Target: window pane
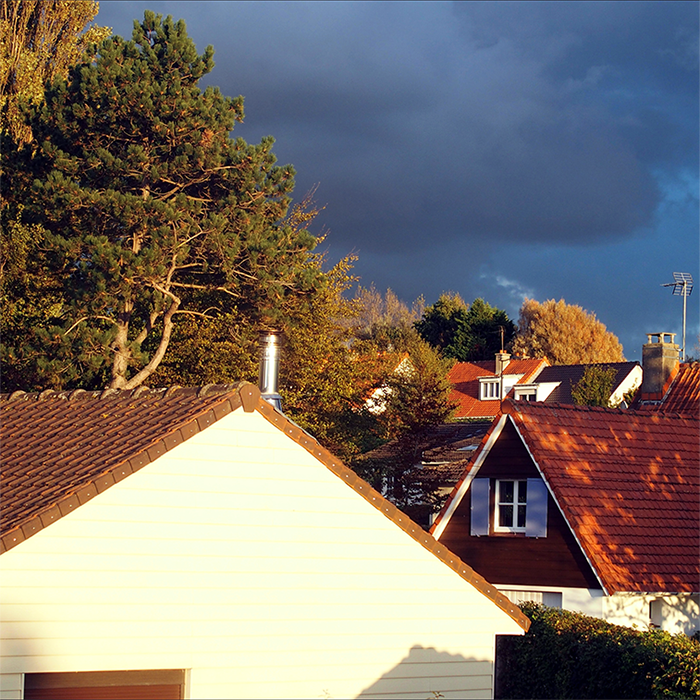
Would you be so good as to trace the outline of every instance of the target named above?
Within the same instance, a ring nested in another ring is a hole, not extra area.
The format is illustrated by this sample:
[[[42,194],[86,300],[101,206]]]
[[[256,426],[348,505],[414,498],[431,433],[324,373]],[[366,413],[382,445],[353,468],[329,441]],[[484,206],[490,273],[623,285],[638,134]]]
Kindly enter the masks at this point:
[[[499,526],[504,527],[513,527],[513,505],[500,505],[499,508]]]
[[[514,499],[514,481],[500,481],[499,492],[499,503],[513,503]]]
[[[527,502],[527,481],[518,481],[518,502],[523,504]]]
[[[526,505],[519,505],[517,508],[517,527],[522,528],[526,526]]]

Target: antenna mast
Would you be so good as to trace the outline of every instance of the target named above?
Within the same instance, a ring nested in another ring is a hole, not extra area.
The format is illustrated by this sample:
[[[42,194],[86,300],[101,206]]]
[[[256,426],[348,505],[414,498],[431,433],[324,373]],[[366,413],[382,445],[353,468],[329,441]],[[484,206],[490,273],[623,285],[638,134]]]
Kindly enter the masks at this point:
[[[685,361],[686,339],[686,310],[687,298],[692,293],[693,285],[692,275],[689,273],[673,272],[674,282],[660,285],[664,287],[673,287],[673,295],[683,297],[683,315],[682,338],[683,340],[681,352],[681,361]]]

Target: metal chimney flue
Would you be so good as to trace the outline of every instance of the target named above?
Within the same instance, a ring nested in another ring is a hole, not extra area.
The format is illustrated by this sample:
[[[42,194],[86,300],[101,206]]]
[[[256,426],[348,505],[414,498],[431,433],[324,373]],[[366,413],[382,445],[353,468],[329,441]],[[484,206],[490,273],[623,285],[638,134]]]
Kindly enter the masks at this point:
[[[269,331],[261,334],[259,348],[259,387],[261,392],[262,398],[272,405],[272,406],[281,412],[281,397],[278,392],[279,384],[280,344],[280,338],[277,332]]]

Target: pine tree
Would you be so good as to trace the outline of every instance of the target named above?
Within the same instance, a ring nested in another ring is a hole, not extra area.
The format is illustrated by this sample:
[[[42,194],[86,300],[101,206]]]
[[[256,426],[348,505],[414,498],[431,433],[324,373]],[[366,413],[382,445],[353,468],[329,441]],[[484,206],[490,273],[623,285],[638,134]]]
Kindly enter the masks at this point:
[[[422,457],[420,449],[430,428],[448,421],[454,412],[454,406],[449,399],[452,386],[446,377],[455,361],[441,356],[438,351],[417,336],[410,350],[407,364],[399,371],[394,372],[386,379],[387,393],[386,409],[380,416],[385,438],[393,441],[387,455],[379,457],[370,455],[356,459],[352,465],[354,470],[384,494],[399,508],[414,516],[418,510],[438,511],[443,501],[439,493],[441,483],[432,475],[418,468]]]
[[[515,326],[504,311],[492,306],[480,298],[475,299],[468,307],[458,294],[450,293],[441,295],[437,302],[426,309],[422,318],[415,325],[422,338],[441,351],[447,357],[451,357],[459,361],[468,362],[493,359],[496,352],[511,341],[515,333]]]
[[[44,105],[36,111],[31,124],[39,150],[23,152],[24,162],[5,161],[8,188],[28,170],[38,179],[27,207],[26,222],[44,226],[45,272],[61,290],[52,321],[34,331],[33,344],[23,355],[35,353],[34,382],[44,386],[134,388],[150,377],[163,359],[178,321],[234,312],[255,327],[283,326],[291,304],[322,282],[318,270],[305,264],[315,239],[305,230],[284,223],[293,186],[294,168],[275,166],[271,136],[252,146],[228,134],[243,117],[243,98],[224,98],[215,87],[201,91],[197,82],[214,67],[212,47],[199,56],[182,23],[147,11],[143,23],[135,22],[132,41],[115,36],[99,44],[97,59],[74,66],[67,81],[59,79],[48,89]]]

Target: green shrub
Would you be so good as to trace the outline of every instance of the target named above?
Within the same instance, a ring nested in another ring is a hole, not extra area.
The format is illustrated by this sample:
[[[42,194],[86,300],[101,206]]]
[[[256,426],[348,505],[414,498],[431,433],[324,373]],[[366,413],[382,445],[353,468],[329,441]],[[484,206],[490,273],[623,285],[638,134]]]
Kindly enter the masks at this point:
[[[525,602],[520,608],[533,621],[528,633],[520,637],[499,637],[497,643],[497,661],[496,698],[700,698],[700,642],[684,635],[674,635],[658,630],[643,632],[612,624],[596,618]]]

